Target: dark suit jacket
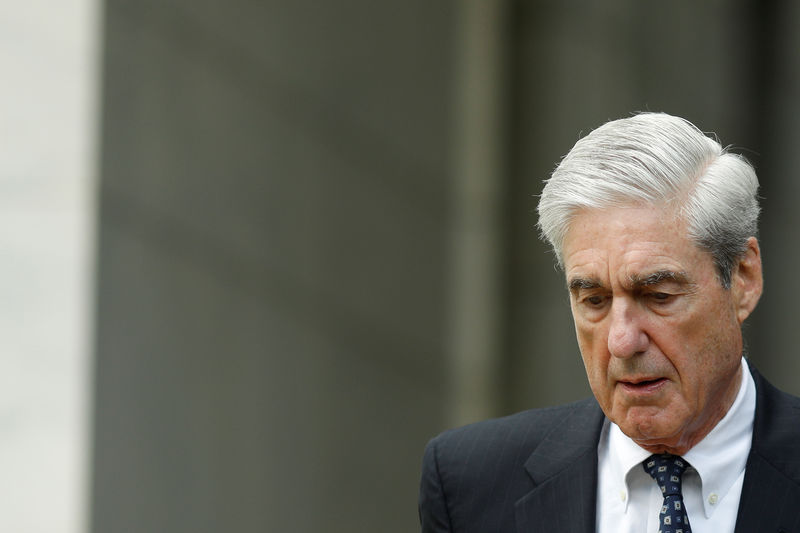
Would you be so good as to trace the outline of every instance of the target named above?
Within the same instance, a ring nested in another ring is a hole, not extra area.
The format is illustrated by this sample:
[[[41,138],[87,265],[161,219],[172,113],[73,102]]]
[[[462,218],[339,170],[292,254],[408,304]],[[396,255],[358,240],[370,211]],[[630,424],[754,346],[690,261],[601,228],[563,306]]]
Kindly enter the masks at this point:
[[[595,531],[597,470],[597,445],[605,416],[593,398],[563,406],[533,410],[448,431],[433,439],[425,449],[419,504],[422,532],[504,532],[589,533]],[[768,532],[800,532],[800,399],[778,391],[751,367],[757,390],[756,411],[752,447],[748,458],[735,533]]]

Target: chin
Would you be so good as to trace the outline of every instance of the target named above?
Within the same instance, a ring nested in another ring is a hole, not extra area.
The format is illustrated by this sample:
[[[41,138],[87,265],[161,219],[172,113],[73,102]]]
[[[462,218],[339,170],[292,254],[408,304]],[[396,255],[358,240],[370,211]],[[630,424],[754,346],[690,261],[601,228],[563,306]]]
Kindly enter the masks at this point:
[[[637,416],[629,416],[621,423],[617,423],[620,428],[624,433],[635,441],[656,445],[662,443],[666,444],[672,440],[671,437],[676,434],[676,429],[669,424],[666,424],[659,420],[658,414],[653,415]]]

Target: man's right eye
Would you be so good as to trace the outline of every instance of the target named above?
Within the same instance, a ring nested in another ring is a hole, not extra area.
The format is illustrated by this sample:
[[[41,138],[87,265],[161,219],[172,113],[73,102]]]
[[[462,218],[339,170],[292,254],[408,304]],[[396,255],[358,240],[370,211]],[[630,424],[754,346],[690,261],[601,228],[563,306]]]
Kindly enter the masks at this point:
[[[604,301],[606,299],[602,296],[598,295],[593,295],[585,298],[585,302],[592,306],[597,306],[601,305]]]

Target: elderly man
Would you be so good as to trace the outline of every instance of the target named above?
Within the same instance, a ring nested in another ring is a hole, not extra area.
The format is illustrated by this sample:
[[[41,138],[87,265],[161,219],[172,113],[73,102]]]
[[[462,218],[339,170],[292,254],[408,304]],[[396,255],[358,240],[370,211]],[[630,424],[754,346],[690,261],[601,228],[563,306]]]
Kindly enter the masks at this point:
[[[594,398],[559,407],[534,410],[445,432],[430,442],[425,453],[420,498],[420,515],[423,532],[678,532],[687,533],[800,532],[800,400],[775,389],[743,359],[742,324],[756,306],[762,291],[761,257],[757,239],[758,183],[754,170],[743,158],[728,152],[686,120],[663,114],[647,113],[607,123],[576,143],[547,182],[539,203],[539,226],[565,273],[578,342]]]

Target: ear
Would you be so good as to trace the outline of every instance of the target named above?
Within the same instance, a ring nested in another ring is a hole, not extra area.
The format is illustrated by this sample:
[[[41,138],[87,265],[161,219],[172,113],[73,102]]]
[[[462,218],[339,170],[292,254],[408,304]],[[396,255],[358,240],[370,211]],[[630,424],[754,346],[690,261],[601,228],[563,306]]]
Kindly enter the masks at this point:
[[[733,291],[734,303],[736,307],[737,317],[740,324],[748,317],[755,308],[763,291],[762,266],[759,246],[756,237],[750,237],[747,242],[747,248],[732,272],[731,289]]]

